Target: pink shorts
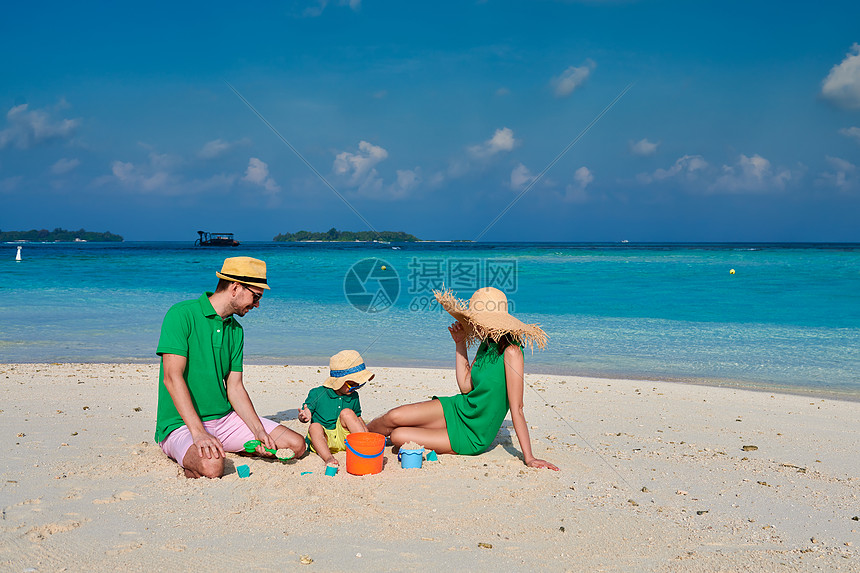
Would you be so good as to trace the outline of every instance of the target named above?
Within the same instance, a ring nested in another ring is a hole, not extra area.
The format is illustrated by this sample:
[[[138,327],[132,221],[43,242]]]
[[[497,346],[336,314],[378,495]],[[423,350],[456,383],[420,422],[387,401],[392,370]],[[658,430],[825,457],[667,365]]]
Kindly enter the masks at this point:
[[[234,411],[221,418],[203,422],[204,429],[221,441],[223,448],[226,452],[237,452],[244,451],[244,445],[247,441],[255,439],[254,435],[237,413]],[[160,445],[165,454],[176,461],[181,465],[188,450],[193,444],[193,438],[187,426],[183,425],[170,433]],[[281,425],[266,418],[260,418],[265,432],[270,433]]]

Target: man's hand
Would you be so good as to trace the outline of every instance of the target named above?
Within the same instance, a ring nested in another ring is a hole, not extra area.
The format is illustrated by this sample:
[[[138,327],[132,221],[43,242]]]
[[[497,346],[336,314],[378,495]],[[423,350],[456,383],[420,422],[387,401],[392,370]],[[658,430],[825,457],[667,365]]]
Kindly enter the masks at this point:
[[[198,433],[192,433],[193,442],[193,446],[197,448],[200,458],[215,459],[226,457],[220,440],[205,431]]]
[[[277,446],[268,433],[267,433],[261,428],[254,432],[255,439],[259,440],[261,444],[257,446],[256,451],[259,455],[267,457],[273,457],[275,456],[264,448],[275,450]]]
[[[309,409],[306,404],[303,404],[302,409],[298,413],[298,417],[299,421],[303,423],[307,423],[311,418],[311,413]]]

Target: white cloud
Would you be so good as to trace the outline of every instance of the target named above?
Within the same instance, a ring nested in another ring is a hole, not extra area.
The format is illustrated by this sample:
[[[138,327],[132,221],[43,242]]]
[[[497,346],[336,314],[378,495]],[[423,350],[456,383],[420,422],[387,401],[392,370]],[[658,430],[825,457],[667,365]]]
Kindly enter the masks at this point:
[[[176,169],[185,163],[181,157],[167,154],[159,154],[149,145],[141,144],[142,148],[149,149],[148,162],[138,163],[116,160],[111,163],[111,174],[96,178],[92,183],[97,187],[115,185],[130,192],[168,196],[176,196],[224,190],[234,185],[239,176],[232,174],[217,174],[204,179],[187,179]]]
[[[594,181],[594,177],[591,171],[586,167],[582,165],[574,174],[574,183],[566,185],[564,200],[568,202],[582,203],[588,200],[588,196],[585,189]]]
[[[262,186],[268,193],[275,193],[279,191],[280,187],[276,182],[269,174],[268,165],[260,159],[251,157],[244,176],[242,180],[252,184]]]
[[[406,191],[408,191],[416,187],[420,181],[419,176],[419,170],[396,170],[397,179],[396,184],[397,188]]]
[[[826,159],[833,171],[822,172],[816,182],[817,184],[822,185],[832,186],[842,191],[847,191],[853,189],[857,186],[857,169],[855,165],[841,158],[827,156]]]
[[[722,175],[710,186],[709,190],[713,191],[734,193],[741,192],[765,192],[784,189],[786,184],[791,178],[791,172],[786,169],[774,169],[769,161],[756,153],[750,157],[741,154],[736,164],[731,166],[723,165],[722,170]]]
[[[166,154],[160,154],[154,151],[149,152],[150,165],[157,170],[172,171],[177,167],[184,163],[184,161],[182,157],[176,155]]]
[[[578,187],[585,188],[594,181],[594,177],[590,170],[584,166],[577,169],[574,175],[574,179],[575,183]]]
[[[509,89],[505,87],[501,87],[496,90],[495,95],[501,97],[509,95],[511,93]]]
[[[0,150],[9,145],[13,145],[20,149],[27,149],[38,144],[71,138],[77,128],[81,123],[79,119],[65,119],[55,120],[51,118],[50,111],[45,109],[29,110],[27,103],[12,107],[6,114],[7,127],[0,132]],[[62,101],[55,109],[62,109],[67,105]]]
[[[582,66],[577,67],[573,66],[569,67],[558,76],[551,79],[550,83],[554,90],[556,97],[567,97],[579,87],[584,84],[590,75],[592,70],[596,68],[596,63],[592,59],[587,59]]]
[[[358,151],[354,153],[346,151],[337,154],[333,163],[333,170],[342,185],[353,190],[354,195],[374,199],[401,199],[410,195],[421,183],[421,170],[418,166],[413,169],[396,170],[396,176],[394,182],[386,185],[383,179],[377,171],[376,166],[388,158],[388,152],[383,148],[363,140],[359,142]]]
[[[843,128],[839,130],[839,133],[844,136],[854,139],[860,144],[860,127],[851,127],[849,128]]]
[[[417,167],[412,170],[396,170],[396,181],[388,187],[388,192],[389,198],[397,199],[407,197],[411,191],[417,188],[421,181],[421,170]]]
[[[467,154],[461,154],[448,160],[448,166],[445,170],[436,172],[428,178],[427,183],[430,187],[439,187],[447,181],[460,178],[484,169],[488,166],[488,159],[502,152],[509,152],[519,145],[520,141],[515,138],[514,133],[510,128],[504,127],[496,130],[489,139],[482,143],[466,147]]]
[[[75,158],[72,159],[62,158],[56,162],[50,169],[52,174],[59,175],[64,174],[69,172],[73,170],[80,165],[80,161]]]
[[[124,162],[117,160],[111,164],[111,170],[114,176],[121,181],[129,181],[131,178],[134,171],[134,165],[129,162]]]
[[[517,190],[525,188],[534,178],[529,169],[520,162],[512,171],[510,177],[510,185],[513,190]]]
[[[860,108],[860,44],[854,43],[843,61],[831,69],[827,77],[823,80],[821,93],[823,97],[842,107],[852,109]]]
[[[218,156],[227,151],[230,147],[229,143],[220,139],[216,139],[208,142],[202,147],[198,153],[198,157],[205,159],[210,159]]]
[[[344,151],[336,155],[333,165],[335,174],[346,178],[347,184],[352,187],[376,186],[375,180],[379,179],[375,166],[388,157],[388,152],[383,148],[362,140],[359,144],[358,152],[352,153]]]
[[[659,145],[660,144],[651,142],[646,138],[644,138],[637,142],[630,142],[630,151],[635,155],[644,157],[645,156],[650,156],[655,154]]]
[[[316,4],[308,7],[303,11],[303,15],[307,17],[317,17],[321,15],[329,3],[329,0],[316,0]],[[335,3],[339,6],[349,6],[354,11],[359,11],[361,4],[361,0],[339,0]]]
[[[741,154],[734,165],[723,165],[719,170],[712,168],[701,155],[683,155],[669,169],[659,169],[651,173],[638,174],[637,179],[640,183],[649,184],[662,181],[673,180],[687,185],[690,190],[712,193],[763,193],[783,190],[792,178],[792,173],[789,169],[773,167],[770,161],[757,154],[750,156]]]
[[[136,189],[146,192],[164,191],[170,179],[170,174],[165,171],[155,169],[139,168],[130,162],[123,162],[116,160],[111,165],[111,170],[115,178],[125,187]]]
[[[474,156],[480,158],[484,158],[492,156],[503,151],[507,152],[512,150],[518,142],[515,140],[513,132],[510,128],[504,127],[500,129],[497,129],[492,137],[483,143],[468,148],[469,152]]]
[[[197,156],[202,159],[212,159],[222,155],[228,151],[242,145],[247,145],[250,141],[246,138],[231,142],[223,140],[219,138],[205,143],[202,148],[198,151]]]
[[[708,164],[701,155],[684,155],[676,160],[674,164],[668,169],[658,169],[650,174],[643,173],[637,176],[637,180],[647,184],[676,177],[688,180],[694,179],[704,170],[708,167]]]

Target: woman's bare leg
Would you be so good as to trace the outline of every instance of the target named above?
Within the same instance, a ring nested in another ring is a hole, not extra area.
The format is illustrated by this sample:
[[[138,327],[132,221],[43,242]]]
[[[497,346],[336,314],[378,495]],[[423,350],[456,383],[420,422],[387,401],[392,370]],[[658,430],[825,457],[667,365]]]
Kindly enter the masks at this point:
[[[428,401],[406,405],[395,408],[371,421],[367,426],[368,431],[388,436],[397,428],[405,427],[444,430],[447,438],[447,427],[445,422],[444,411],[440,401],[435,399]]]
[[[423,446],[424,448],[433,450],[440,454],[454,454],[448,436],[447,429],[434,429],[414,427],[400,427],[393,430],[391,434],[391,440],[393,445],[399,448],[404,444],[411,441]]]

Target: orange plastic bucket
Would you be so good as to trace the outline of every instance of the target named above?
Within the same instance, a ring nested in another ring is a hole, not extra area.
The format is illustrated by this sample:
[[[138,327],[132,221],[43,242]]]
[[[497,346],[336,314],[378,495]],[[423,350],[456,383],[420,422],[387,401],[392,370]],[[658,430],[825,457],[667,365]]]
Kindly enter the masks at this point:
[[[381,434],[369,432],[357,432],[349,434],[346,438],[346,468],[348,473],[355,475],[375,474],[382,471],[383,463],[383,454],[385,443],[385,437]]]

